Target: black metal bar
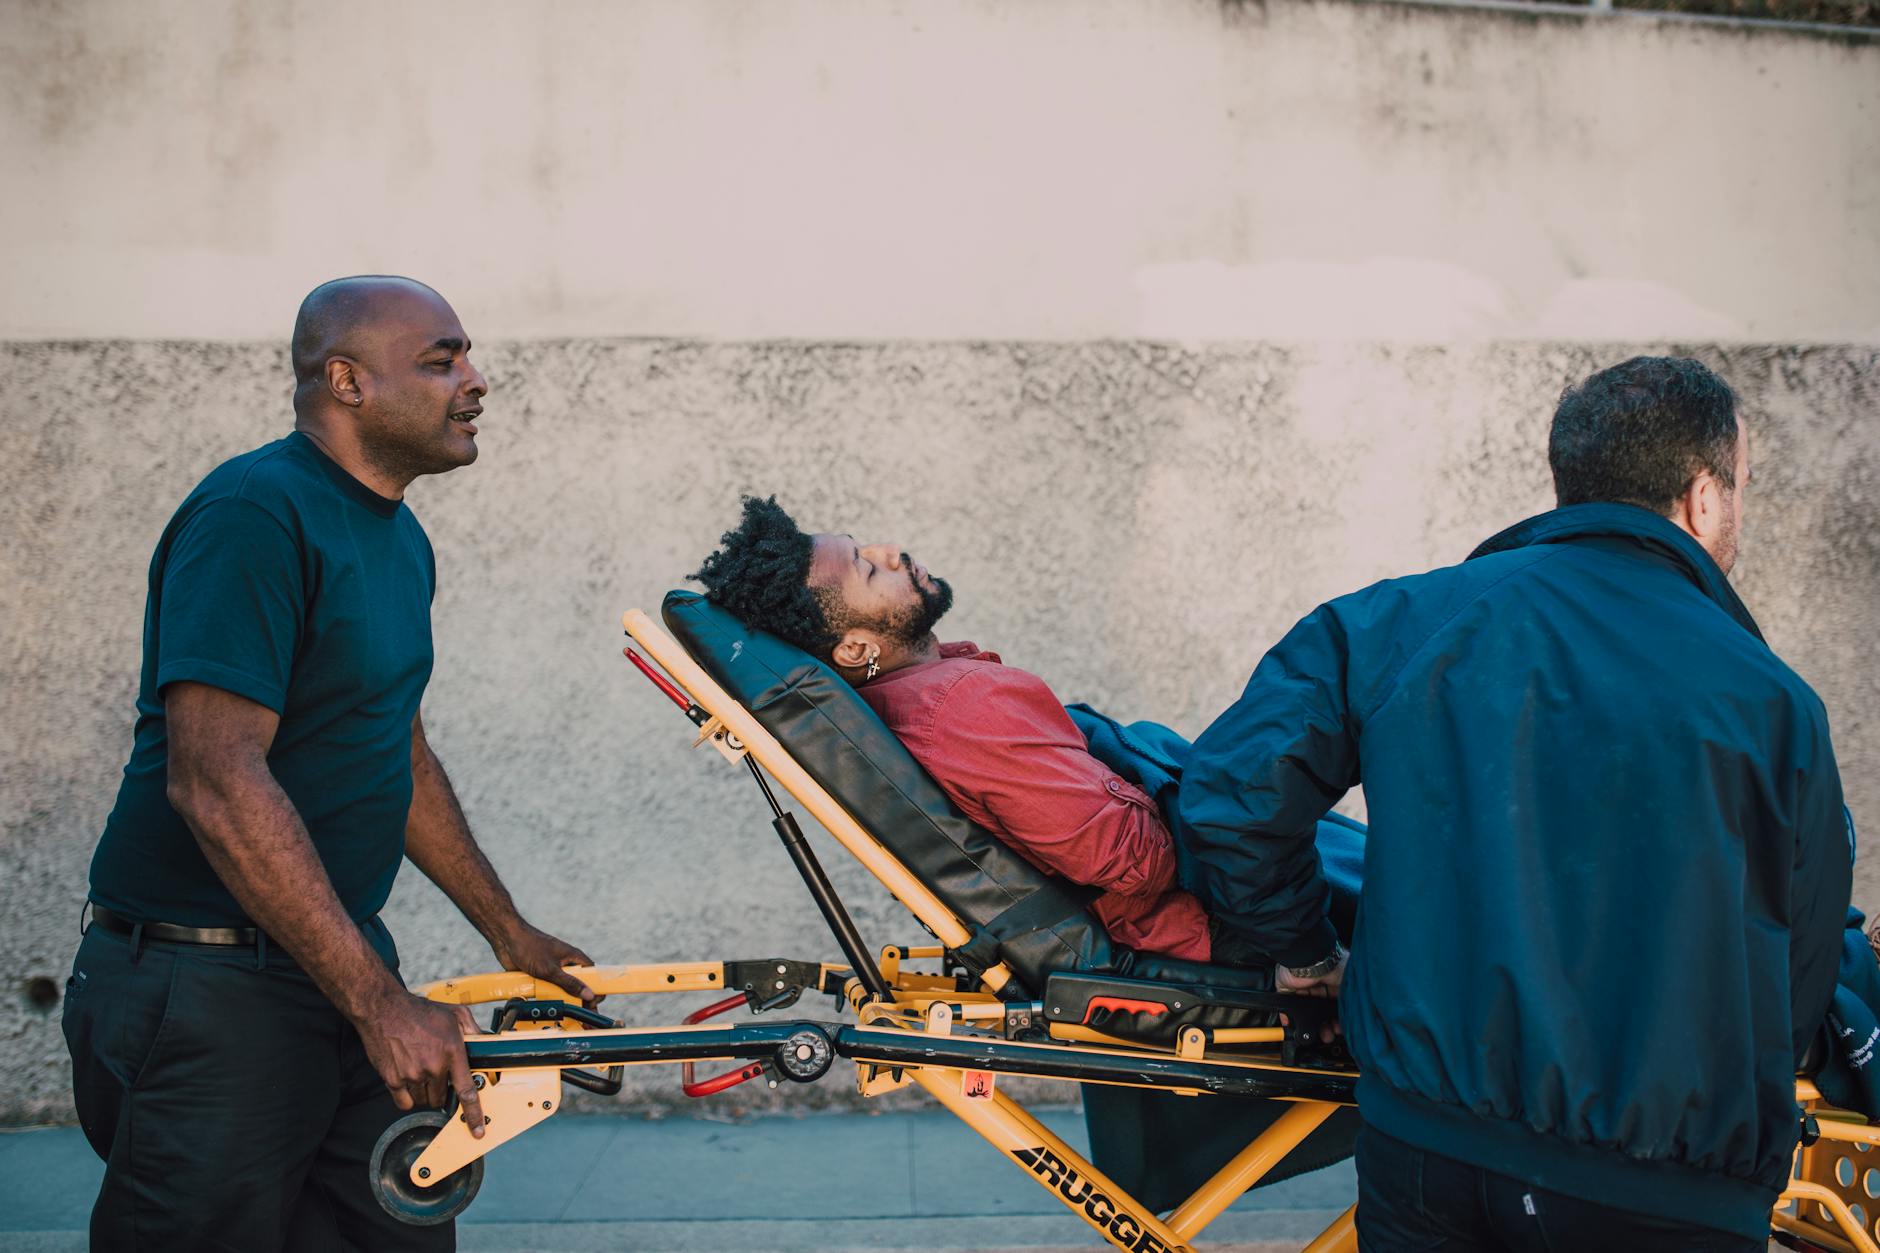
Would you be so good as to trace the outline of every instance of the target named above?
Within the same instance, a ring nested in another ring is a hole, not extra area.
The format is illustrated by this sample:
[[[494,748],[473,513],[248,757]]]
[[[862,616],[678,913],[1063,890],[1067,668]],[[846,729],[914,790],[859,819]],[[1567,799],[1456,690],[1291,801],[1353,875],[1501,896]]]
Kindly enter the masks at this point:
[[[969,1036],[936,1036],[906,1031],[846,1026],[836,1033],[836,1053],[848,1059],[878,1066],[929,1066],[1020,1074],[1084,1081],[1125,1083],[1158,1088],[1193,1088],[1221,1095],[1292,1098],[1347,1103],[1355,1100],[1356,1075],[1303,1071],[1255,1069],[1182,1059],[1172,1055],[1150,1053],[1125,1057],[1096,1054],[1083,1049],[1020,1045],[993,1038]]]
[[[858,930],[796,822],[794,815],[781,808],[755,760],[747,755],[746,762],[775,815],[773,825],[850,966],[873,998],[885,1003],[894,1002],[893,993],[870,954]]]
[[[871,996],[884,1003],[894,1003],[893,992],[869,953],[855,925],[797,824],[793,814],[786,812],[773,821],[773,825],[851,967]]]
[[[616,1065],[607,1069],[604,1073],[574,1068],[563,1068],[560,1072],[561,1081],[602,1096],[617,1096],[624,1086],[624,1066]]]
[[[747,766],[775,817],[781,818],[784,813],[771,788],[767,779],[755,759],[747,753],[745,758]]]
[[[471,1039],[464,1042],[471,1068],[486,1070],[523,1066],[558,1066],[607,1067],[620,1064],[735,1059],[746,1060],[771,1059],[793,1033],[807,1025],[800,1020],[749,1023],[727,1028],[683,1027],[618,1034],[599,1031],[567,1032],[545,1031],[512,1032],[493,1038]]]
[[[837,1056],[882,1067],[931,1067],[1041,1076],[1058,1079],[1124,1083],[1164,1089],[1191,1088],[1222,1095],[1293,1098],[1349,1103],[1355,1099],[1356,1075],[1277,1069],[1260,1069],[1151,1053],[1122,1057],[1073,1046],[1026,1046],[981,1036],[938,1036],[909,1031],[824,1024],[806,1020],[784,1020],[722,1028],[682,1027],[625,1033],[529,1031],[466,1041],[470,1066],[479,1070],[537,1066],[603,1066],[727,1059],[771,1060],[802,1031],[817,1030],[833,1036]]]
[[[607,1029],[623,1027],[624,1023],[582,1006],[547,1000],[529,1000],[518,997],[510,1000],[495,1014],[491,1029],[494,1034],[509,1031],[525,1014],[530,1021],[556,1023],[564,1019],[572,1019],[590,1027]],[[624,1067],[615,1064],[604,1073],[564,1067],[560,1073],[562,1081],[596,1094],[606,1096],[618,1095],[624,1084]]]
[[[600,1029],[620,1028],[626,1024],[583,1006],[566,1002],[518,998],[512,998],[495,1012],[491,1032],[503,1032],[512,1029],[518,1020],[525,1018],[532,1022],[559,1022],[562,1018],[580,1022],[585,1026]]]

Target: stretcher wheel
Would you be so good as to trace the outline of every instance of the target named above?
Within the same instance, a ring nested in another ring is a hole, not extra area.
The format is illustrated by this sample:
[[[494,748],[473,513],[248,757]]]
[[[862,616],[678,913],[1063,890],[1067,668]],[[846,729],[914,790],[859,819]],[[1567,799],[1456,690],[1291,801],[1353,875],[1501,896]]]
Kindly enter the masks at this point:
[[[386,1129],[375,1145],[370,1162],[372,1190],[382,1208],[394,1218],[409,1225],[426,1226],[447,1222],[467,1207],[480,1188],[484,1173],[484,1160],[480,1158],[443,1179],[422,1187],[410,1179],[411,1167],[449,1121],[443,1111],[425,1110],[403,1116]]]

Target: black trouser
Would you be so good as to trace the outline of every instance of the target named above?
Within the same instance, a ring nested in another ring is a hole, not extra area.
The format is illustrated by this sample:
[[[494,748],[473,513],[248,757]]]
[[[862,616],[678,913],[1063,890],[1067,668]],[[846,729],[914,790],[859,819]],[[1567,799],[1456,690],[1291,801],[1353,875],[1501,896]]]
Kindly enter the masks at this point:
[[[1360,1131],[1356,1156],[1359,1186],[1356,1222],[1360,1253],[1591,1253],[1606,1250],[1643,1253],[1761,1253],[1768,1241],[1611,1209],[1528,1185],[1515,1179],[1410,1146],[1366,1125]]]
[[[84,1134],[107,1166],[89,1228],[93,1250],[224,1250],[254,1253],[277,1250],[447,1250],[456,1247],[452,1224],[421,1228],[400,1224],[383,1211],[369,1190],[368,1159],[376,1140],[398,1113],[354,1031],[303,971],[279,953],[258,959],[255,949],[133,941],[93,925],[80,943],[67,993],[62,1023],[74,1066],[74,1094]]]

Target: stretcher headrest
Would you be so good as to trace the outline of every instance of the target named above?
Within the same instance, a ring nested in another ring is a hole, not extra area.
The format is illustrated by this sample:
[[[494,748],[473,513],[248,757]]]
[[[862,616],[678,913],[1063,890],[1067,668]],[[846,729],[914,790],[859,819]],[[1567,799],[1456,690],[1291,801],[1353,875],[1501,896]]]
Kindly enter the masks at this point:
[[[989,833],[967,820],[854,689],[828,666],[779,638],[750,628],[697,593],[676,590],[665,597],[662,614],[667,627],[699,665],[770,732],[798,763],[972,930],[987,923],[1046,884],[1048,878]],[[1002,952],[1026,994],[1040,995],[1047,975],[1057,971],[1111,971],[1131,965],[1131,951],[1114,944],[1086,909],[1057,924],[1007,942]]]

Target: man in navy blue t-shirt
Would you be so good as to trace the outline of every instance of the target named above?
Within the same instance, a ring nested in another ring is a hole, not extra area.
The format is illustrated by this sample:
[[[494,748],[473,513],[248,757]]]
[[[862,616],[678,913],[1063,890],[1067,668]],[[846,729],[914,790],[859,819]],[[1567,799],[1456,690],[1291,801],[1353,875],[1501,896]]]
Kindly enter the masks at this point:
[[[401,498],[413,479],[472,463],[484,383],[457,315],[435,291],[405,278],[359,277],[325,283],[303,301],[293,334],[296,428],[285,438],[221,464],[185,500],[160,537],[150,569],[135,744],[91,869],[92,922],[75,961],[64,1018],[80,1122],[107,1167],[90,1225],[94,1248],[451,1248],[453,1228],[399,1225],[371,1197],[365,1160],[399,1110],[440,1105],[454,1092],[480,1135],[481,1117],[461,1042],[469,1014],[405,992],[392,939],[378,917],[404,856],[440,886],[487,939],[501,963],[593,999],[565,965],[591,965],[585,954],[525,923],[471,834],[441,764],[426,742],[419,710],[433,661],[430,614],[437,573],[427,536]]]

